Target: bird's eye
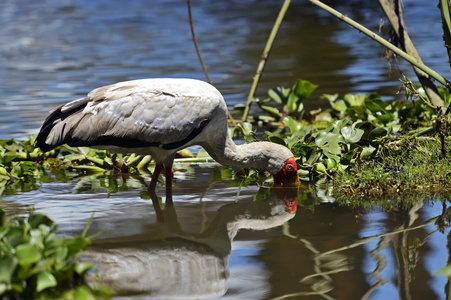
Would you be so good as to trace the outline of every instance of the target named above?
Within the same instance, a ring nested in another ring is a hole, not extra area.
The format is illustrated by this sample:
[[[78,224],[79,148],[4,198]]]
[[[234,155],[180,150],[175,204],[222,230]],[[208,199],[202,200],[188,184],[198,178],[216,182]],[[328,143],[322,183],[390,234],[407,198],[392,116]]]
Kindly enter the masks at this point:
[[[293,166],[290,164],[289,163],[286,167],[286,168],[288,171],[292,171],[293,170]]]

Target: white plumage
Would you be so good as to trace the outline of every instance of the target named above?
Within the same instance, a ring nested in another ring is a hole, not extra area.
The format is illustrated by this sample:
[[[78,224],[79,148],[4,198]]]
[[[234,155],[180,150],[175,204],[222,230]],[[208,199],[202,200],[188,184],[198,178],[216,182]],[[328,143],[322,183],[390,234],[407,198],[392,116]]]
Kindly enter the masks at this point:
[[[179,150],[194,144],[203,146],[215,160],[224,165],[268,170],[273,175],[277,184],[297,179],[297,167],[292,153],[286,147],[268,142],[259,142],[237,146],[229,135],[227,127],[227,108],[221,93],[211,85],[202,81],[191,79],[145,79],[122,82],[94,89],[85,98],[81,98],[55,108],[45,120],[36,140],[36,146],[47,152],[59,145],[67,143],[72,146],[87,146],[124,153],[151,154],[157,164],[148,191],[154,190],[161,169],[165,167],[167,196],[171,197],[171,169],[175,154]]]

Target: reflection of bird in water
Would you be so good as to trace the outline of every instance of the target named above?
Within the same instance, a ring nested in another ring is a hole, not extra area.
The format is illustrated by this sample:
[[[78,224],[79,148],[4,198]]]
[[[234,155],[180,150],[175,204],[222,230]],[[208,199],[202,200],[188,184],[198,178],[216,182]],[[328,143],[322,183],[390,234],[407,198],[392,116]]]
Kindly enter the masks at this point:
[[[112,287],[119,295],[130,294],[137,294],[150,295],[156,297],[178,297],[191,298],[221,296],[226,292],[227,267],[231,249],[231,242],[240,229],[263,230],[280,226],[295,216],[297,204],[297,190],[293,188],[272,189],[265,199],[255,202],[242,202],[224,205],[218,211],[217,215],[205,231],[199,234],[188,233],[184,232],[179,223],[173,206],[167,206],[164,211],[158,212],[164,215],[164,222],[159,222],[152,227],[151,233],[117,239],[103,240],[96,240],[93,246],[85,253],[87,257],[95,261],[100,271],[96,276],[102,283]]]
[[[188,79],[163,79],[159,78],[128,81],[98,88],[90,92],[87,97],[81,98],[55,108],[45,120],[36,139],[36,145],[44,151],[48,151],[63,143],[72,146],[88,146],[125,153],[150,154],[157,163],[149,187],[149,192],[155,189],[160,172],[164,167],[166,178],[166,194],[168,201],[172,200],[172,165],[176,152],[191,145],[202,145],[216,161],[224,165],[245,168],[263,169],[274,175],[274,183],[281,184],[298,180],[296,163],[290,150],[278,144],[267,142],[258,142],[236,146],[230,136],[227,125],[227,107],[222,95],[212,85],[198,80]]]

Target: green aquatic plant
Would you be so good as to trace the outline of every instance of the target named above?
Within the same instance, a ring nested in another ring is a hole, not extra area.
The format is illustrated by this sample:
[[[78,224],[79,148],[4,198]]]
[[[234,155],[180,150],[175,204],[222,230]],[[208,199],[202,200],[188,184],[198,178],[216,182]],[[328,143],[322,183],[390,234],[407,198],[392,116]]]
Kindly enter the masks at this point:
[[[89,222],[82,235],[72,238],[59,238],[56,232],[58,228],[51,219],[41,214],[31,213],[27,219],[17,217],[10,220],[2,209],[0,209],[0,296],[4,299],[95,299],[99,297],[105,298],[110,296],[110,292],[104,288],[93,290],[85,282],[85,276],[93,267],[94,262],[84,261],[79,258],[81,250],[90,244],[93,236],[87,238],[86,233],[89,226]]]

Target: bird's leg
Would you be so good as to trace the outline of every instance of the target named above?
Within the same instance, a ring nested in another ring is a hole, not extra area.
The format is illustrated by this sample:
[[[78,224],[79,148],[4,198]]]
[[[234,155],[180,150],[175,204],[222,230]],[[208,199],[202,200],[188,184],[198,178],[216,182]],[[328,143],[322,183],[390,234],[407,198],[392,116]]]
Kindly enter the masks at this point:
[[[165,167],[165,172],[166,190],[166,205],[171,205],[173,204],[172,199],[172,164],[170,165]]]
[[[158,181],[159,175],[163,166],[163,164],[156,164],[151,180],[150,184],[149,182],[148,192],[149,194],[153,191],[155,191],[156,185]]]
[[[151,198],[154,209],[156,214],[157,220],[157,222],[161,222],[160,223],[164,222],[164,215],[162,210],[160,206],[159,200],[155,192],[155,190],[150,190],[148,191]]]

